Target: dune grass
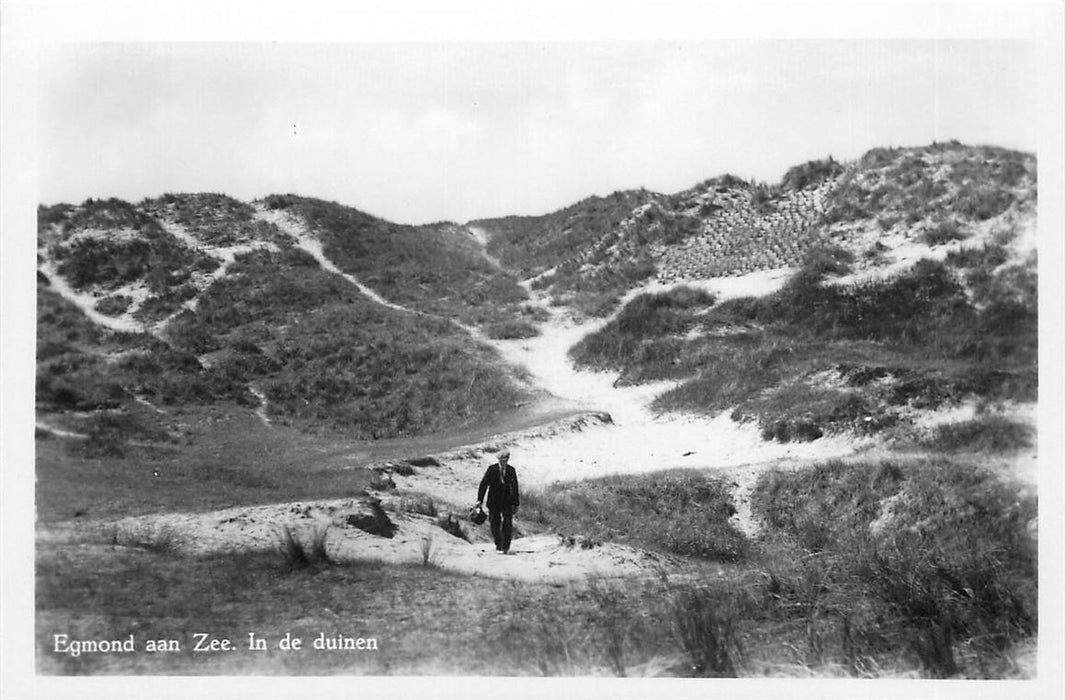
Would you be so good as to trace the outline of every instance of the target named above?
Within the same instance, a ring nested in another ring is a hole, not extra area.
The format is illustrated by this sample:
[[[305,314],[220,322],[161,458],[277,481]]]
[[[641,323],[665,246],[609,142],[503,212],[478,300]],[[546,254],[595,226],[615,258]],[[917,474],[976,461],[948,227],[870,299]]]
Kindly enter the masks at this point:
[[[469,423],[523,400],[524,395],[492,351],[471,341],[465,333],[446,321],[394,311],[370,302],[346,281],[307,264],[307,256],[294,251],[262,252],[242,256],[228,276],[203,293],[196,310],[177,317],[168,329],[169,345],[145,334],[117,334],[85,325],[80,313],[46,287],[39,290],[39,298],[37,403],[40,407],[57,411],[130,408],[136,395],[162,406],[199,405],[233,400],[251,408],[259,403],[248,390],[248,383],[258,381],[269,398],[268,411],[276,418],[361,437],[389,437],[434,431]],[[219,354],[206,368],[196,356],[207,353]],[[104,356],[118,350],[126,351],[114,361]]]
[[[38,570],[38,671],[49,674],[219,674],[245,673],[286,675],[428,673],[456,667],[489,673],[497,659],[480,640],[482,634],[469,623],[470,613],[507,585],[503,582],[457,576],[437,569],[417,566],[392,567],[365,561],[345,561],[333,566],[293,566],[280,553],[230,554],[200,558],[171,556],[117,546],[100,554],[107,565],[59,550],[39,561]],[[135,634],[138,651],[127,655],[84,654],[76,657],[52,652],[52,636],[63,632],[75,639],[96,639]],[[377,639],[378,651],[316,651],[311,646],[319,633]],[[229,653],[195,653],[193,634],[200,632],[232,640],[237,650]],[[165,653],[146,653],[143,646],[148,639],[178,639],[182,650]],[[305,640],[302,649],[282,652],[277,645],[286,634]],[[256,652],[248,648],[249,633],[268,641],[268,649]],[[405,600],[405,615],[396,615],[393,603],[398,594]],[[114,586],[116,575],[124,585]]]
[[[390,301],[426,312],[460,320],[470,325],[508,324],[522,319],[521,305],[529,297],[511,271],[497,267],[487,260],[465,230],[453,224],[445,223],[417,227],[395,224],[338,203],[291,195],[273,195],[263,200],[268,208],[285,210],[303,219],[322,240],[326,256],[343,271],[353,274]]]
[[[969,147],[956,142],[914,148],[876,148],[866,153],[853,168],[843,174],[840,184],[830,195],[826,215],[827,222],[852,221],[886,215],[896,215],[912,224],[943,214],[955,215],[965,222],[983,221],[1001,214],[1035,189],[1036,161],[1033,155],[990,146]]]
[[[535,289],[549,289],[553,303],[566,306],[583,316],[604,317],[615,309],[621,294],[655,273],[655,264],[644,248],[655,240],[685,236],[679,228],[686,224],[662,207],[663,196],[643,190],[615,192],[605,197],[593,196],[561,210],[543,216],[490,219],[472,222],[490,232],[489,251],[503,260],[507,267],[519,270],[525,278],[543,275],[534,284]],[[633,217],[635,209],[650,203],[659,216]],[[624,227],[628,229],[625,254],[615,255]]]
[[[852,259],[845,251],[830,248],[811,251],[804,266],[782,290],[766,297],[735,299],[720,303],[682,288],[675,294],[638,296],[611,322],[576,345],[570,354],[577,366],[618,371],[620,384],[668,378],[690,378],[655,401],[657,410],[712,412],[731,409],[738,420],[757,420],[767,438],[813,439],[829,432],[871,433],[895,428],[905,407],[934,408],[968,399],[1032,401],[1036,399],[1038,330],[1035,266],[1000,267],[995,245],[981,252],[948,257],[946,264],[923,259],[911,270],[884,281],[842,286],[825,283],[826,276],[846,271]],[[859,381],[861,374],[877,374],[880,384]]]
[[[834,622],[833,654],[854,653],[856,645],[873,655],[890,650],[932,677],[994,677],[1008,666],[1007,650],[1035,634],[1037,623],[1037,545],[1028,529],[1036,516],[1036,500],[994,473],[972,464],[941,459],[860,463],[829,462],[795,472],[769,472],[759,479],[751,503],[767,527],[762,546],[787,551],[771,574],[776,596],[806,600],[807,614]]]
[[[1037,627],[1036,546],[1028,527],[1035,516],[1035,500],[992,472],[960,460],[927,459],[824,463],[795,471],[766,473],[756,485],[752,503],[765,528],[737,561],[718,563],[686,545],[679,549],[696,557],[687,573],[619,581],[595,578],[558,587],[455,574],[435,563],[433,542],[426,544],[424,566],[337,560],[325,551],[325,537],[296,538],[296,564],[284,551],[187,557],[170,548],[106,541],[94,550],[47,545],[38,552],[38,659],[43,673],[226,673],[518,675],[639,675],[651,668],[664,675],[736,677],[779,675],[870,677],[882,676],[999,678],[1023,675],[1015,655],[1032,642]],[[617,478],[527,497],[519,517],[550,516],[551,522],[648,541],[643,546],[670,551],[674,546],[668,512],[640,520],[640,514],[667,507],[691,529],[713,532],[696,511],[718,511],[711,481],[697,475],[668,473],[645,478]],[[188,638],[196,630],[243,641],[250,631],[272,642],[267,654],[241,649],[227,655],[194,655],[186,648],[167,657],[146,654],[68,657],[47,651],[58,628],[86,639],[134,632],[138,638]],[[272,646],[287,632],[311,640],[320,632],[378,638],[379,653],[342,656],[308,651],[282,653]],[[581,493],[603,505],[591,514]]]
[[[1033,446],[1035,437],[1033,427],[1000,415],[990,414],[976,417],[970,420],[936,426],[932,434],[917,442],[921,447],[942,452],[1010,453]]]
[[[608,477],[574,483],[558,483],[523,495],[522,518],[553,532],[576,537],[592,542],[613,541],[675,554],[716,561],[735,561],[745,557],[747,545],[745,537],[728,519],[736,512],[727,485],[721,480],[700,473],[678,470],[641,475]]]
[[[624,370],[635,367],[636,376],[623,378],[631,381],[658,379],[675,375],[681,370],[676,367],[683,344],[681,338],[698,324],[697,314],[704,312],[716,303],[713,295],[698,289],[682,286],[664,293],[640,295],[628,304],[602,329],[585,337],[569,350],[569,354],[576,366],[584,368]]]

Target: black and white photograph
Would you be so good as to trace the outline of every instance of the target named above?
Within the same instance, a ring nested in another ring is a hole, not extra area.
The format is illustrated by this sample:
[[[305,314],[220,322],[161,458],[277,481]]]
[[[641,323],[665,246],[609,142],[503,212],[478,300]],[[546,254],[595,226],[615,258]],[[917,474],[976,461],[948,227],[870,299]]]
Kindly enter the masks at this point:
[[[718,696],[753,697],[1056,697],[1061,695],[1061,348],[1063,5],[1059,3],[675,3],[462,3],[409,8],[232,4],[4,3],[3,450],[5,697],[478,697]]]

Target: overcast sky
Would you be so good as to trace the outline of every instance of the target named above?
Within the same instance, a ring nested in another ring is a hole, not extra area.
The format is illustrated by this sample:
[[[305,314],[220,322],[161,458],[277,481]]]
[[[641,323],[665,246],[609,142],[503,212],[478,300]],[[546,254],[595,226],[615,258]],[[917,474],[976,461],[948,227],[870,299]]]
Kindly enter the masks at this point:
[[[590,195],[637,187],[672,193],[724,172],[775,182],[789,166],[814,158],[850,159],[875,146],[916,145],[951,139],[1036,151],[1036,56],[1032,42],[1013,40],[746,41],[278,44],[274,43],[80,43],[41,48],[38,103],[39,197],[45,203],[111,196],[134,200],[167,192],[220,191],[245,200],[285,191],[336,200],[396,222],[463,221],[486,216],[547,213]]]

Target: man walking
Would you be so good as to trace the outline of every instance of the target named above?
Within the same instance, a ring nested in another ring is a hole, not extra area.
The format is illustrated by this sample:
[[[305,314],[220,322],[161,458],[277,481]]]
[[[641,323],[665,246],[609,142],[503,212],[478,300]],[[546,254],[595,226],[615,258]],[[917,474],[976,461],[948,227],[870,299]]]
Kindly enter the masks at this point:
[[[485,501],[486,491],[490,526],[497,552],[508,555],[511,543],[513,514],[519,508],[519,486],[515,468],[509,464],[510,451],[504,450],[498,454],[498,461],[487,468],[478,489],[477,506],[480,507]]]

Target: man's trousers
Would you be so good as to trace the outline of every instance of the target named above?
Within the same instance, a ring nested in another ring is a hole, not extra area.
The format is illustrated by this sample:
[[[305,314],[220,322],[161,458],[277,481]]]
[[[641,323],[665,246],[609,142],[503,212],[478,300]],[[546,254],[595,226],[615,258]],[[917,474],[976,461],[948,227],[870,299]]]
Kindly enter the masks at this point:
[[[508,552],[511,544],[513,525],[513,509],[509,508],[490,510],[489,517],[490,527],[497,550]]]

